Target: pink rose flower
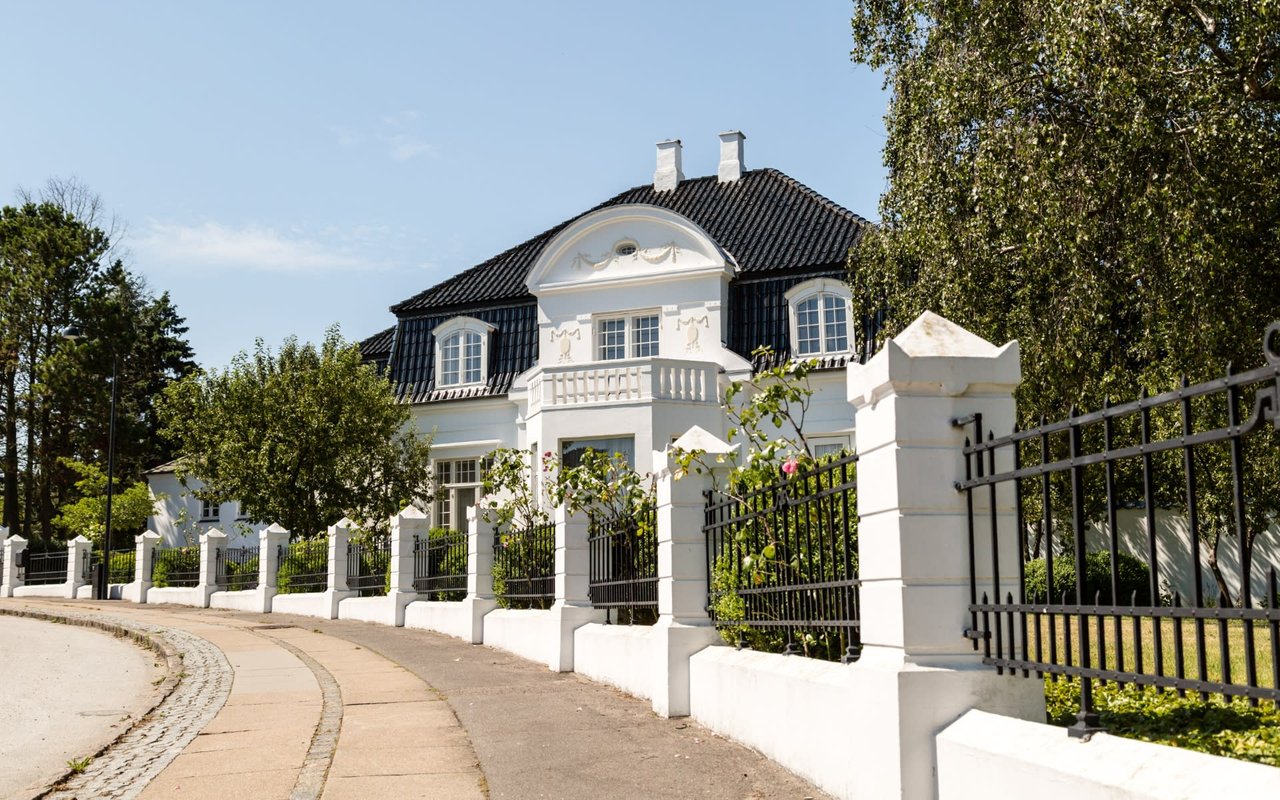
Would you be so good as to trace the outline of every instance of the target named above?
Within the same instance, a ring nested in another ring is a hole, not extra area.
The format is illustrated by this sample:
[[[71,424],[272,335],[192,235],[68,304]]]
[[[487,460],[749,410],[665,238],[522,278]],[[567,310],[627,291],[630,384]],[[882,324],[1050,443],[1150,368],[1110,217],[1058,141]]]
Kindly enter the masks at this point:
[[[793,456],[782,465],[782,471],[788,475],[794,475],[798,469],[798,460]]]

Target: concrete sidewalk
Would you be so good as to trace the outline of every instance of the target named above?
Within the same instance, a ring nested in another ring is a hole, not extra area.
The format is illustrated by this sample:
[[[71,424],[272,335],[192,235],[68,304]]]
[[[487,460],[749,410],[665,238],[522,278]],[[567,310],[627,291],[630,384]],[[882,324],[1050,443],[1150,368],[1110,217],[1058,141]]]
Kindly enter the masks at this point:
[[[719,737],[691,721],[658,719],[647,703],[573,674],[558,674],[512,655],[428,632],[357,622],[174,607],[55,600],[23,603],[50,612],[89,613],[174,629],[201,638],[222,650],[234,671],[234,685],[211,721],[147,787],[142,797],[321,797],[336,800],[371,797],[514,798],[820,798],[826,795],[761,755]]]

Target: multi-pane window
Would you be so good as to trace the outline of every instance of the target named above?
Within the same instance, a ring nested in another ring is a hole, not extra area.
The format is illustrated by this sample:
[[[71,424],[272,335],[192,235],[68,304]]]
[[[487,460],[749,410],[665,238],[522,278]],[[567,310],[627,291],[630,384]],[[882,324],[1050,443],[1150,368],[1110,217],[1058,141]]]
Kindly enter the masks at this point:
[[[848,314],[847,300],[839,295],[824,292],[809,297],[795,305],[795,329],[796,333],[795,350],[798,355],[813,355],[844,352],[848,350],[847,318]]]
[[[606,455],[612,458],[616,455],[622,455],[628,465],[633,466],[635,462],[634,453],[635,449],[634,437],[623,437],[601,438],[577,440],[565,440],[561,442],[562,457],[562,463],[565,468],[572,468],[579,465],[584,454],[589,449]]]
[[[204,521],[217,520],[219,517],[219,504],[205,500],[201,500],[200,520]]]
[[[482,342],[480,333],[472,331],[460,331],[445,338],[441,345],[441,376],[440,383],[445,386],[475,383],[481,381]]]
[[[440,488],[436,503],[436,517],[435,524],[439,527],[460,529],[466,522],[465,509],[476,502],[480,479],[476,458],[435,461],[435,475],[437,484]]]
[[[637,358],[659,356],[659,319],[657,314],[648,314],[628,317],[606,318],[597,321],[597,350],[599,360],[616,360],[631,357]]]
[[[823,441],[811,442],[811,447],[813,454],[816,459],[821,459],[826,457],[842,455],[847,452],[849,448],[847,440],[843,439],[832,439]]]

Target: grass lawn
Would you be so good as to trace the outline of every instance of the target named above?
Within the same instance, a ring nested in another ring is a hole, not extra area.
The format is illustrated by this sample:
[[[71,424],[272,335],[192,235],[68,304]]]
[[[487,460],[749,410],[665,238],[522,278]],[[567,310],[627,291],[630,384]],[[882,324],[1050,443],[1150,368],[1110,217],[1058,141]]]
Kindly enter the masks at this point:
[[[1183,697],[1173,690],[1094,681],[1094,701],[1102,723],[1108,733],[1276,766],[1280,766],[1280,710],[1268,700],[1251,707],[1246,700],[1211,696],[1206,700],[1193,691]],[[1091,666],[1099,666],[1099,652],[1104,653],[1106,668],[1133,671],[1140,650],[1144,673],[1155,673],[1159,662],[1161,675],[1178,676],[1177,641],[1181,638],[1181,673],[1188,678],[1225,682],[1222,654],[1225,645],[1231,683],[1246,683],[1245,655],[1249,648],[1244,621],[1204,621],[1205,657],[1202,665],[1195,647],[1197,620],[1160,620],[1161,658],[1156,662],[1155,622],[1141,619],[1136,634],[1132,619],[1124,618],[1118,640],[1112,619],[1103,619],[1103,646],[1099,649],[1098,620],[1089,620]],[[1070,726],[1079,710],[1079,681],[1044,678],[1049,724]],[[1048,658],[1050,641],[1056,641],[1058,662],[1063,664],[1069,651],[1072,664],[1080,664],[1080,639],[1078,621],[1056,618],[1051,633],[1049,620],[1040,618],[1040,644],[1044,658]],[[1277,686],[1271,629],[1267,623],[1253,623],[1253,642],[1258,686]],[[1029,653],[1034,660],[1036,639],[1034,627],[1029,632]]]

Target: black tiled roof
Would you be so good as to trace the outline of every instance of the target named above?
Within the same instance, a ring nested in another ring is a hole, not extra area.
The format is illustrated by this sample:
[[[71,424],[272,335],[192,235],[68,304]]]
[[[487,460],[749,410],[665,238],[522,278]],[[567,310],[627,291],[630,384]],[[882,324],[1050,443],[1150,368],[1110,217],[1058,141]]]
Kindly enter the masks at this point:
[[[738,262],[742,277],[779,271],[843,270],[848,252],[870,223],[773,168],[746,171],[738,181],[722,183],[714,176],[684,180],[672,191],[658,192],[649,184],[629,189],[591,209],[390,308],[401,317],[435,310],[533,299],[523,282],[546,243],[574,220],[605,207],[627,204],[646,204],[665,208],[686,216],[699,225]]]
[[[455,312],[449,312],[402,319],[399,325],[396,356],[392,364],[390,378],[398,387],[402,398],[415,403],[462,399],[506,394],[516,376],[532,367],[536,361],[538,329],[536,307],[531,297],[529,302],[473,311],[469,315],[495,326],[488,344],[488,374],[486,384],[454,389],[435,387],[434,338],[430,332],[442,323],[457,316]]]
[[[380,372],[385,369],[390,360],[396,329],[395,325],[361,341],[359,347],[364,360],[373,363]]]

